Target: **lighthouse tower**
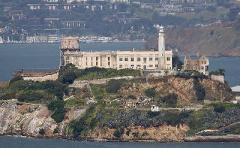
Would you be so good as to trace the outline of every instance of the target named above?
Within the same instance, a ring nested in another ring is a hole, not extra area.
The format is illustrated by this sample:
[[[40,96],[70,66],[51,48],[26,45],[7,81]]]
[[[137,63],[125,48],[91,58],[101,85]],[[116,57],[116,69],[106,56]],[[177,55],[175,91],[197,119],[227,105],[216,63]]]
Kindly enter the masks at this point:
[[[159,67],[157,67],[161,70],[162,70],[166,69],[165,62],[165,39],[164,28],[163,26],[159,26],[158,29],[159,29],[158,40],[158,44],[159,60],[159,65],[158,63]]]

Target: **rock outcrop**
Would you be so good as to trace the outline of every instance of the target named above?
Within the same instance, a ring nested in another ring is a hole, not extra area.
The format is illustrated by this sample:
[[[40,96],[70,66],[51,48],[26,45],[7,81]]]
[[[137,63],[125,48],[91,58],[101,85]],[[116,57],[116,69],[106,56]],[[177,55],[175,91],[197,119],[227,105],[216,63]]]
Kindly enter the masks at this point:
[[[69,122],[78,118],[87,110],[85,109],[71,109],[67,111],[65,117],[64,121],[60,123],[56,123],[51,117],[52,114],[45,105],[41,105],[31,104],[22,103],[20,104],[15,102],[9,101],[3,101],[0,106],[0,134],[3,135],[20,135],[32,137],[66,137],[64,132],[65,127],[69,124]]]
[[[177,142],[183,141],[183,140],[186,136],[186,134],[189,129],[190,128],[186,125],[184,124],[176,126],[164,125],[157,127],[152,127],[146,128],[138,126],[136,126],[125,128],[123,129],[123,133],[120,138],[121,141],[151,141],[166,142],[170,142],[174,141]],[[114,131],[115,133],[116,129],[104,128],[105,129],[99,128],[98,128],[89,133],[90,134],[86,136],[90,138],[89,139],[108,140],[113,140],[117,138],[114,135]]]
[[[51,115],[46,106],[40,105],[32,105],[28,104],[20,105],[13,102],[4,102],[0,107],[0,134],[14,134],[28,136],[36,137],[40,136],[53,137],[54,135],[54,131],[58,126],[55,121],[51,118]]]

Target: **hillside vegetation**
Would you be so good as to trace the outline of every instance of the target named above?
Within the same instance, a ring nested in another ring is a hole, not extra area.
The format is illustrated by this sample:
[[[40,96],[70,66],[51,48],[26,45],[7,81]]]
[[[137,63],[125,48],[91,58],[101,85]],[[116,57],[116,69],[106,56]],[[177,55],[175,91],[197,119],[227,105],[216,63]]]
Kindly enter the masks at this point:
[[[16,78],[12,79],[8,86],[3,86],[0,90],[0,122],[0,134],[14,134],[37,137],[55,137],[81,139],[91,139],[96,140],[100,139],[111,140],[134,141],[141,140],[152,140],[164,142],[175,141],[183,141],[187,135],[203,135],[207,134],[212,135],[240,134],[239,125],[240,117],[239,119],[240,106],[229,103],[233,98],[231,90],[229,86],[201,75],[189,76],[191,75],[168,76],[161,78],[151,78],[147,79],[138,75],[140,71],[128,70],[121,70],[90,68],[92,69],[78,70],[72,65],[67,65],[66,67],[62,67],[58,81],[35,82],[31,81],[25,81],[20,78]],[[93,81],[99,78],[112,78],[116,76],[126,76],[138,76],[138,77],[130,79],[112,79],[100,84]],[[159,107],[159,111],[151,111],[152,104]],[[207,133],[202,131],[212,129],[216,132]],[[80,83],[83,85],[72,85],[75,83]],[[211,104],[204,104],[208,102]]]

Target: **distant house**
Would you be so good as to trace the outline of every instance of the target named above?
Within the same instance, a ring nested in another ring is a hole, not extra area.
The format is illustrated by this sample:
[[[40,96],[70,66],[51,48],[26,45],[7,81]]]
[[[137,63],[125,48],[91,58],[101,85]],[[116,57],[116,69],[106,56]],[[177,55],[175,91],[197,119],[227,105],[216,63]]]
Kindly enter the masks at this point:
[[[197,71],[204,74],[204,75],[208,75],[209,73],[209,60],[208,58],[204,56],[192,58],[189,56],[185,56],[184,63],[184,70],[187,71]]]

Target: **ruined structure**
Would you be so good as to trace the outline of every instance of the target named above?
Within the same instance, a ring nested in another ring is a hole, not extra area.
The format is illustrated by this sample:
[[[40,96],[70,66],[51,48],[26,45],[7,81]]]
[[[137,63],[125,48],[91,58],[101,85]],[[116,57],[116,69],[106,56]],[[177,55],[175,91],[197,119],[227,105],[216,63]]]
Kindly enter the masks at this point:
[[[197,71],[204,74],[204,75],[208,75],[209,73],[209,60],[208,58],[204,56],[192,58],[189,56],[185,56],[184,63],[184,70],[187,71]]]

